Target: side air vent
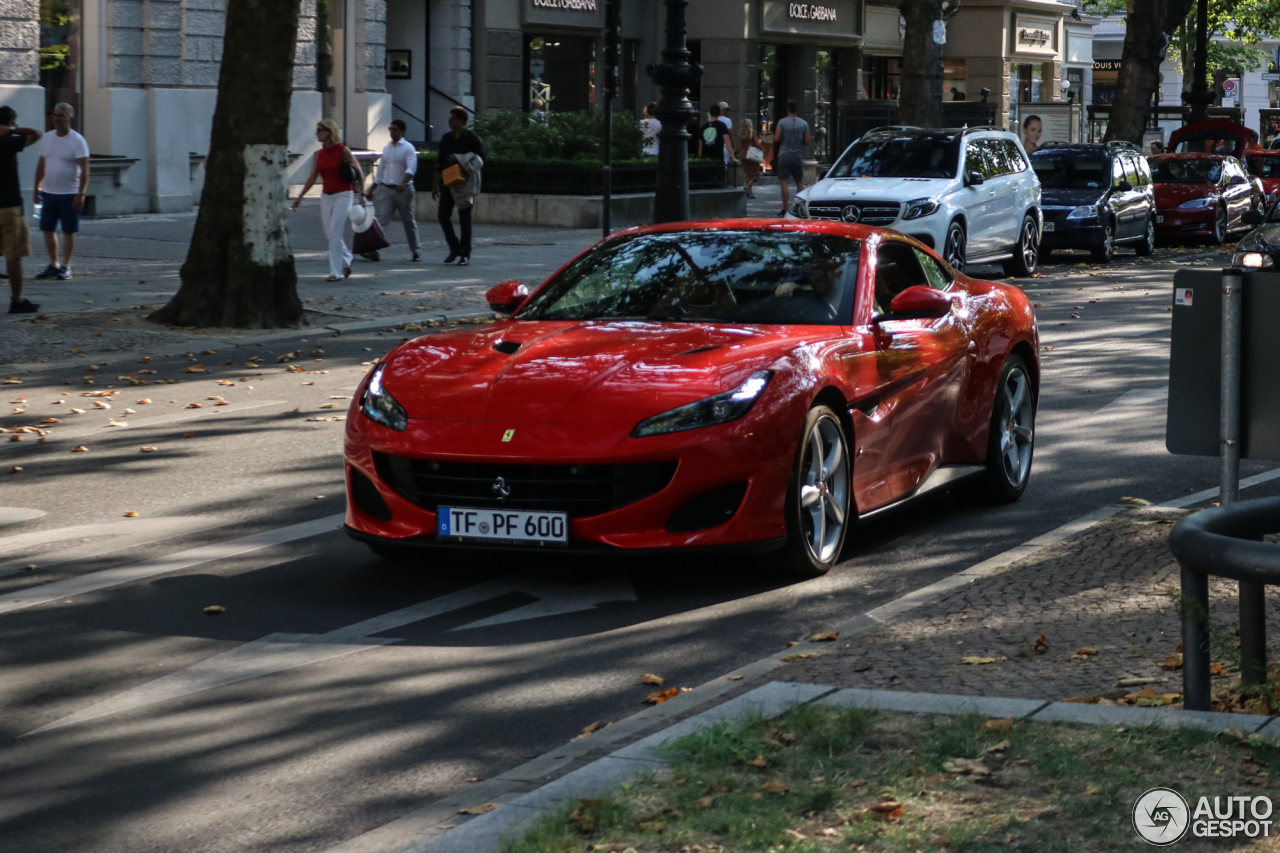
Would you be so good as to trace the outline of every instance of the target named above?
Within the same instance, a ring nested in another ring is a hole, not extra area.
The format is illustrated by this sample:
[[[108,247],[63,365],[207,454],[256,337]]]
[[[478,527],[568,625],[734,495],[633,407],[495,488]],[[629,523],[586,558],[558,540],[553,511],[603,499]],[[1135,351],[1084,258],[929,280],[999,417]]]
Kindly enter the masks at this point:
[[[493,345],[493,349],[505,354],[514,354],[521,346],[521,344],[513,341],[500,340]]]

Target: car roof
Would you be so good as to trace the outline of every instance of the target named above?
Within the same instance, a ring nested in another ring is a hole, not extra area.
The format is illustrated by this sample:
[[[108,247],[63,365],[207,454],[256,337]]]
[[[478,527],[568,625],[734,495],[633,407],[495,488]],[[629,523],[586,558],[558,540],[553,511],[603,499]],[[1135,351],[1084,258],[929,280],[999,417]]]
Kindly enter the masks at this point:
[[[1125,151],[1131,153],[1140,153],[1140,149],[1133,143],[1126,141],[1110,141],[1108,142],[1049,142],[1039,145],[1036,152],[1032,152],[1031,156],[1034,157],[1036,153],[1046,150],[1072,150],[1103,151]]]
[[[1148,160],[1207,160],[1222,161],[1228,159],[1234,159],[1234,155],[1226,155],[1206,153],[1191,152],[1187,153],[1168,153],[1157,155],[1152,155]]]

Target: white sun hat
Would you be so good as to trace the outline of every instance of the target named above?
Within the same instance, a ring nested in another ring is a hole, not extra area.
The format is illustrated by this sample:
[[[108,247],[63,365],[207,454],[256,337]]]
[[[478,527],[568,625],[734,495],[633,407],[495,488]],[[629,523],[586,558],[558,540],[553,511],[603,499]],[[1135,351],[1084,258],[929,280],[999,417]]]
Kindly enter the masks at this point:
[[[375,213],[371,206],[365,205],[353,204],[348,213],[348,217],[353,229],[357,233],[361,233],[369,229],[375,220]]]

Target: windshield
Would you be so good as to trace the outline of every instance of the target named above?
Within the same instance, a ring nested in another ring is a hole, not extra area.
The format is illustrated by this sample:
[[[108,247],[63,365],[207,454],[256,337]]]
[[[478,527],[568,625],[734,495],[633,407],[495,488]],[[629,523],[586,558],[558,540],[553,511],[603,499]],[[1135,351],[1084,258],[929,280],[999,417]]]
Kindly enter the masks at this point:
[[[1178,140],[1177,145],[1168,153],[1205,153],[1233,155],[1243,146],[1241,137],[1237,134],[1224,130],[1203,130],[1193,132]]]
[[[1205,184],[1217,184],[1221,176],[1222,164],[1220,160],[1155,160],[1149,161],[1152,169],[1154,183]]]
[[[567,320],[626,319],[818,325],[839,324],[851,317],[860,242],[842,237],[792,231],[707,231],[645,234],[607,241],[588,252],[540,290],[516,318],[522,320]]]
[[[1280,156],[1256,155],[1247,157],[1248,169],[1250,174],[1262,178],[1280,178]]]
[[[853,144],[828,173],[827,177],[843,178],[876,177],[954,178],[957,174],[959,159],[959,137],[952,134],[910,135],[898,136],[876,134],[863,137]]]
[[[1043,189],[1103,189],[1109,186],[1111,181],[1111,168],[1109,159],[1092,154],[1084,154],[1080,150],[1064,149],[1052,149],[1034,152],[1031,156],[1031,163]]]

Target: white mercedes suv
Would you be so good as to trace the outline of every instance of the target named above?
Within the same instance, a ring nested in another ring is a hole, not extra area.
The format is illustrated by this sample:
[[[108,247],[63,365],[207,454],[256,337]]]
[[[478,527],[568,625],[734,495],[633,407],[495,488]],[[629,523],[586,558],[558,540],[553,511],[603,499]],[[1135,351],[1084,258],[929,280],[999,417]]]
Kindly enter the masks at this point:
[[[799,193],[787,211],[787,217],[837,220],[895,229],[930,246],[958,271],[968,265],[1002,262],[1007,276],[1030,276],[1037,266],[1042,223],[1040,183],[1016,134],[997,128],[933,129],[890,127],[867,132],[847,149],[819,182]]]

